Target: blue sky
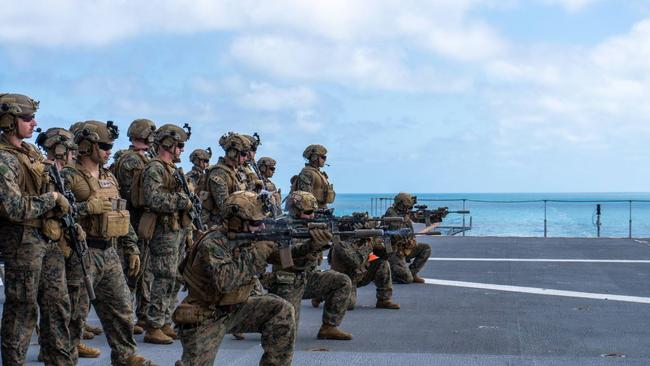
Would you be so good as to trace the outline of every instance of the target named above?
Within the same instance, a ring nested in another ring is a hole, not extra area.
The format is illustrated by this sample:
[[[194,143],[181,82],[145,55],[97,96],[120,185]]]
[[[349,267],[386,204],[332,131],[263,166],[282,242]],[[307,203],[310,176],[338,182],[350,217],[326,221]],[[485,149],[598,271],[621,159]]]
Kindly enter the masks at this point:
[[[41,101],[38,119],[43,129],[87,119],[114,120],[122,127],[121,147],[127,146],[126,129],[133,118],[151,118],[159,124],[190,122],[194,131],[186,156],[195,148],[211,146],[219,154],[218,137],[227,131],[260,132],[263,142],[258,156],[271,156],[279,162],[275,181],[286,190],[289,178],[301,169],[303,148],[312,143],[325,144],[330,151],[328,172],[338,192],[543,192],[648,191],[650,123],[650,5],[647,1],[567,0],[480,0],[392,1],[372,0],[313,2],[295,0],[267,1],[47,1],[29,0],[4,4],[0,19],[0,90],[28,94]]]

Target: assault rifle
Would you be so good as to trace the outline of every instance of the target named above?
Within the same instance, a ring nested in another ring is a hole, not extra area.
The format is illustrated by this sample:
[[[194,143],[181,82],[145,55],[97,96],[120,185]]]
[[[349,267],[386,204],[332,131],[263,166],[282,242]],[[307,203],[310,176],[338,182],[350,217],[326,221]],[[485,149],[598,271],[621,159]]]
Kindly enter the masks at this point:
[[[331,229],[327,223],[320,222],[312,222],[301,228],[293,228],[289,226],[284,227],[278,226],[270,228],[254,233],[234,233],[232,239],[238,240],[257,241],[273,241],[279,243],[279,251],[281,264],[284,269],[293,266],[293,260],[291,254],[291,246],[294,239],[307,239],[311,238],[309,230],[313,228],[320,229]],[[376,229],[360,229],[347,231],[331,230],[332,235],[337,236],[343,239],[357,239],[364,238],[381,237],[389,235],[407,235],[413,232],[409,229],[390,230]]]
[[[188,213],[191,220],[196,229],[202,232],[207,231],[207,226],[203,223],[201,215],[202,208],[202,204],[200,199],[195,193],[191,191],[188,185],[182,168],[178,168],[174,173],[174,176],[181,186],[184,193],[191,199],[192,206]]]
[[[410,213],[412,220],[419,223],[424,223],[428,226],[431,226],[432,224],[439,223],[450,213],[464,214],[468,214],[471,212],[469,210],[465,210],[449,211],[447,207],[439,207],[436,209],[428,209],[428,205],[416,205]]]
[[[66,213],[60,218],[60,222],[63,228],[68,235],[71,247],[79,259],[80,264],[82,271],[84,283],[90,300],[95,300],[95,295],[92,281],[85,261],[89,258],[89,250],[86,241],[79,238],[77,230],[76,219],[78,215],[78,210],[75,197],[73,193],[65,188],[61,176],[57,167],[53,164],[48,166],[49,174],[52,179],[55,188],[58,193],[63,195],[68,201],[70,205],[70,211]]]

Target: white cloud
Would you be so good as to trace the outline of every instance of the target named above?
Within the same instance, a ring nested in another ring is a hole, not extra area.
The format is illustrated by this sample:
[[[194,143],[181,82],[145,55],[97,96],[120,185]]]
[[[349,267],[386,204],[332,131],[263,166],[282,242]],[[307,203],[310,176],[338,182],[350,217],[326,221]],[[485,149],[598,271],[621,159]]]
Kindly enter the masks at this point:
[[[248,90],[241,98],[241,103],[245,106],[268,111],[275,111],[285,109],[292,109],[310,107],[314,105],[318,99],[316,95],[313,91],[306,87],[280,88],[264,83],[251,83]]]
[[[571,12],[575,12],[583,9],[600,0],[540,0],[547,4],[563,6],[567,10]]]

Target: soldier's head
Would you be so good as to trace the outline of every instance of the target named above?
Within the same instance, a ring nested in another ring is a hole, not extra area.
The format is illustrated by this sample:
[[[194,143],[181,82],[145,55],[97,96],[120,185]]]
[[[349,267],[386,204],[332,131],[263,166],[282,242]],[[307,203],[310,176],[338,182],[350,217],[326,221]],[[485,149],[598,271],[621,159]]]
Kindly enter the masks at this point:
[[[190,155],[190,160],[194,166],[200,169],[200,170],[204,170],[208,168],[210,160],[212,155],[212,151],[210,147],[206,149],[197,149],[193,151]]]
[[[35,115],[40,103],[25,95],[17,94],[0,93],[0,129],[3,133],[16,136],[19,140],[29,138],[33,135],[34,128],[37,124]]]
[[[230,164],[237,166],[241,166],[248,158],[248,152],[250,149],[250,143],[248,139],[242,135],[232,132],[228,132],[219,139],[219,144],[223,149],[225,153],[225,157]]]
[[[243,135],[248,141],[250,148],[248,152],[248,158],[251,159],[255,159],[257,150],[259,145],[261,145],[261,140],[258,134],[254,133],[253,135]]]
[[[169,160],[176,163],[180,162],[180,157],[184,149],[185,143],[189,138],[191,134],[191,129],[187,123],[182,128],[172,124],[165,124],[156,130],[154,134],[154,143],[159,157],[164,160]]]
[[[36,143],[40,148],[44,150],[49,160],[59,160],[65,163],[71,162],[78,147],[74,142],[74,134],[63,128],[51,128],[46,131],[39,134],[36,139]]]
[[[269,157],[261,157],[257,162],[258,167],[262,175],[267,178],[271,178],[274,174],[276,169],[276,161],[273,159]]]
[[[416,197],[408,193],[402,192],[394,196],[394,206],[397,210],[401,212],[405,212],[413,208],[416,202]]]
[[[318,167],[324,167],[327,159],[327,149],[322,145],[316,144],[312,144],[305,149],[303,153],[303,157],[311,164]]]
[[[254,232],[263,229],[264,225],[263,220],[267,217],[264,207],[263,201],[256,193],[247,191],[238,191],[231,194],[224,202],[222,209],[222,216],[224,220],[224,224],[227,230],[233,232]]]
[[[309,219],[315,217],[315,212],[318,208],[318,203],[316,199],[312,193],[303,191],[293,191],[287,199],[286,207],[293,218],[302,219]]]
[[[78,146],[78,159],[90,158],[95,163],[103,165],[109,160],[114,141],[119,137],[119,129],[111,120],[106,123],[93,120],[89,120],[75,127],[74,137],[74,141]]]
[[[127,135],[133,146],[137,148],[141,148],[145,150],[153,144],[154,140],[154,133],[156,130],[156,126],[154,122],[148,119],[135,119],[130,125],[127,131]]]

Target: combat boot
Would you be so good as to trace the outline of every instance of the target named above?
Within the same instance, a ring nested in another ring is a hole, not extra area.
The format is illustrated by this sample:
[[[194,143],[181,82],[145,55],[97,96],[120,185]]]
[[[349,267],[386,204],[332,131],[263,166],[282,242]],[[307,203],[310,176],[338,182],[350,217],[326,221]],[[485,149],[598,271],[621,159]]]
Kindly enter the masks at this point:
[[[100,356],[101,352],[99,349],[91,347],[88,346],[83,343],[79,343],[77,346],[78,356],[81,358],[97,358]]]
[[[311,303],[314,308],[318,308],[321,302],[321,299],[319,298],[312,298],[311,301]]]
[[[142,356],[137,354],[132,354],[134,355],[129,356],[126,361],[126,366],[156,366],[154,363],[148,360]]]
[[[319,339],[342,340],[352,340],[352,334],[346,332],[339,329],[335,326],[327,324],[322,324],[322,325],[317,335],[318,340]]]
[[[425,280],[422,278],[416,275],[414,275],[413,278],[413,283],[417,283],[421,284],[425,283]]]
[[[164,334],[171,338],[175,340],[178,339],[178,336],[171,325],[172,324],[165,324],[162,329],[161,329]]]
[[[137,322],[134,326],[133,330],[133,334],[138,335],[144,333],[144,324],[138,323]]]
[[[396,303],[394,303],[389,299],[385,300],[377,300],[376,304],[376,308],[391,309],[400,309],[400,305]]]
[[[144,343],[161,344],[171,344],[175,341],[164,333],[163,333],[161,329],[155,328],[148,328],[144,336]]]
[[[82,339],[87,340],[93,339],[95,336],[95,334],[91,332],[84,329],[82,332]]]
[[[94,326],[87,324],[85,324],[84,327],[84,331],[87,331],[92,333],[96,335],[99,335],[103,333],[103,329],[102,328],[98,326]]]

